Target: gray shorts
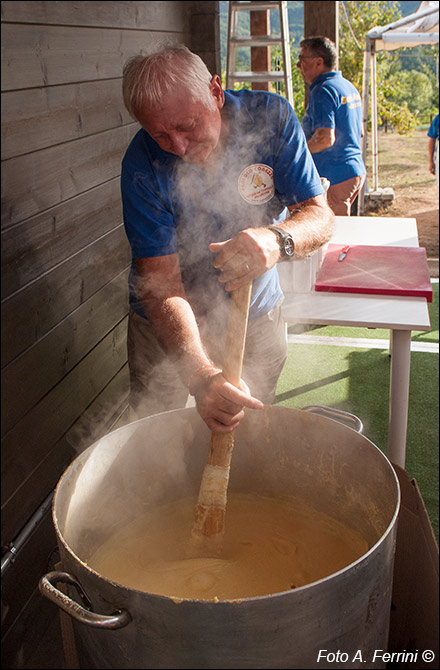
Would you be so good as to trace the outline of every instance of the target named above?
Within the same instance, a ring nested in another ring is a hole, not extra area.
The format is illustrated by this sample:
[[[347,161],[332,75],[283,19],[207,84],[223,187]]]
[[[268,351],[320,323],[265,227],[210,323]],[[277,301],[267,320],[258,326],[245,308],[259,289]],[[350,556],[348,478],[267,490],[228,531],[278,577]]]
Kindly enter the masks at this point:
[[[188,399],[188,389],[181,380],[176,367],[170,360],[158,341],[149,320],[141,317],[130,309],[127,341],[130,376],[130,405],[134,414],[133,418],[140,418],[161,412],[185,407]],[[248,385],[253,396],[259,399],[265,404],[273,404],[278,380],[287,357],[287,343],[285,325],[281,313],[281,302],[267,314],[248,323],[244,356],[242,378]],[[224,337],[209,328],[209,322],[199,324],[203,343],[211,358],[218,366],[222,367]]]

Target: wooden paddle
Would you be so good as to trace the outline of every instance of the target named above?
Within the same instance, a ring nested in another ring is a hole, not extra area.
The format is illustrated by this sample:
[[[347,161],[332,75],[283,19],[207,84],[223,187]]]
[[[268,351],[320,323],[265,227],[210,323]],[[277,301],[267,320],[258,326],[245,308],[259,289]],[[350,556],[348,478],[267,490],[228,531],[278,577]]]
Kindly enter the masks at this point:
[[[234,433],[220,433],[213,431],[211,435],[210,449],[202,478],[197,505],[195,509],[192,533],[192,545],[198,554],[205,556],[217,555],[221,552],[223,540],[225,516],[231,457],[234,444]],[[223,370],[223,376],[232,384],[238,387],[241,376],[252,282],[232,292],[231,297]]]

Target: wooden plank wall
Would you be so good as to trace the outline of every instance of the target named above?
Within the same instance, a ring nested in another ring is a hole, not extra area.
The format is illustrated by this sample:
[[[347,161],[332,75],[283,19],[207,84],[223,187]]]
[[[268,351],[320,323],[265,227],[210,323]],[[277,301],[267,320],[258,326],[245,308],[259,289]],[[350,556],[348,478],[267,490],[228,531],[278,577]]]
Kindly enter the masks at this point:
[[[138,127],[124,109],[121,93],[122,65],[129,56],[151,49],[163,41],[183,42],[200,54],[212,71],[220,72],[220,51],[218,29],[218,2],[94,2],[15,2],[1,2],[2,34],[2,217],[1,221],[2,287],[2,547],[13,547],[2,562],[2,668],[64,667],[57,608],[38,593],[38,580],[56,565],[58,553],[50,511],[42,512],[61,474],[76,454],[123,421],[129,385],[126,356],[127,283],[130,254],[123,228],[119,186],[120,164],[125,149]]]
[[[122,223],[119,183],[120,164],[125,148],[138,128],[124,108],[121,93],[121,70],[126,58],[166,39],[190,44],[190,14],[186,2],[12,2],[2,2],[2,443],[2,545],[10,542],[53,488],[74,455],[110,429],[125,406],[128,387],[126,356],[127,279],[130,254]]]

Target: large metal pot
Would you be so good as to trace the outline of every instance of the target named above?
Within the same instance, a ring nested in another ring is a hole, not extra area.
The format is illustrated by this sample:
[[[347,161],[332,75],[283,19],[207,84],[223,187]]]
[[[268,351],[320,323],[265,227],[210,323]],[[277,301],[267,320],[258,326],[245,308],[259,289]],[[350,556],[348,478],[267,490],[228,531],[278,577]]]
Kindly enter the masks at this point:
[[[378,448],[359,432],[330,418],[299,410],[271,407],[248,413],[236,431],[229,490],[278,496],[291,493],[361,532],[371,548],[359,559],[331,576],[294,590],[232,602],[185,600],[179,603],[171,598],[138,591],[111,582],[88,567],[83,560],[120,526],[138,517],[147,504],[159,505],[198,492],[211,436],[195,409],[189,408],[156,415],[127,425],[105,436],[80,455],[61,477],[54,497],[53,518],[65,573],[51,573],[40,579],[40,591],[73,617],[81,668],[299,668],[346,667],[357,668],[386,667],[373,651],[387,648],[396,526],[400,497],[398,481],[391,465]],[[55,585],[60,582],[68,583],[66,594]]]

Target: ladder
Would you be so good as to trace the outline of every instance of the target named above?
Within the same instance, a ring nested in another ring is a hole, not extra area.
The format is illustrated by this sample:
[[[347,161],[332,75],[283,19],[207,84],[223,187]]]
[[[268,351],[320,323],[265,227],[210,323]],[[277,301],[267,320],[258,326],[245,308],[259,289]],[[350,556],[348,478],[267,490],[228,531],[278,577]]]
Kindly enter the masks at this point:
[[[290,51],[288,18],[287,1],[259,2],[250,2],[229,2],[228,29],[226,64],[226,88],[233,88],[234,82],[272,82],[283,81],[285,85],[285,96],[293,107],[293,94]],[[283,71],[249,72],[236,72],[236,47],[265,47],[281,44],[283,60]],[[237,36],[237,29],[238,13],[245,11],[265,11],[269,9],[277,9],[280,14],[280,21],[281,35],[269,35],[242,37]]]

